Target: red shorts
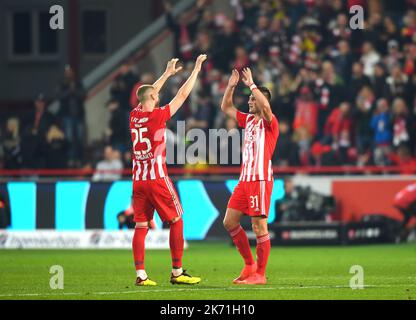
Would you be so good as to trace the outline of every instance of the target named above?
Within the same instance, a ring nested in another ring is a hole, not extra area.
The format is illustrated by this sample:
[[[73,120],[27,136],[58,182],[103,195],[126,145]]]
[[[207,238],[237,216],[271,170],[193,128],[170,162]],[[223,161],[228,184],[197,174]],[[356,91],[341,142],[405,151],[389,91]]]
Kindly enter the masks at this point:
[[[159,179],[140,181],[133,181],[133,198],[134,220],[136,222],[142,222],[151,221],[153,217],[155,209],[163,222],[168,222],[182,215],[183,211],[182,207],[179,201],[179,197],[169,177]]]
[[[251,182],[239,181],[228,203],[227,208],[235,209],[243,213],[252,217],[259,216],[268,216],[270,206],[270,202],[273,186],[274,181],[272,180],[270,181],[253,181]]]

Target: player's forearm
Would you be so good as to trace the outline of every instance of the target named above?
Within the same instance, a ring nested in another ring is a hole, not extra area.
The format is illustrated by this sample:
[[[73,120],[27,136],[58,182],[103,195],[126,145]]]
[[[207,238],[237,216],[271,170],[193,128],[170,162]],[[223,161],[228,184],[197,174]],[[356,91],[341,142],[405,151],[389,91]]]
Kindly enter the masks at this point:
[[[266,109],[266,108],[270,108],[270,106],[269,102],[263,93],[258,89],[254,89],[253,91],[252,89],[252,93],[258,103],[258,106],[261,110],[262,111]]]
[[[186,81],[181,87],[178,91],[177,95],[183,99],[185,101],[191,92],[196,82],[199,72],[198,70],[194,69],[189,77]]]
[[[272,113],[270,104],[268,100],[265,96],[257,87],[253,89],[253,88],[254,83],[251,87],[254,98],[256,99],[258,108],[259,108],[262,115],[267,121],[271,121],[272,117]]]
[[[165,83],[169,78],[171,75],[171,74],[165,71],[162,75],[153,85],[153,86],[157,92],[161,92],[160,91]]]
[[[233,107],[233,96],[235,88],[236,87],[227,86],[226,91],[225,91],[221,105],[221,110],[226,113],[227,113],[227,110]]]

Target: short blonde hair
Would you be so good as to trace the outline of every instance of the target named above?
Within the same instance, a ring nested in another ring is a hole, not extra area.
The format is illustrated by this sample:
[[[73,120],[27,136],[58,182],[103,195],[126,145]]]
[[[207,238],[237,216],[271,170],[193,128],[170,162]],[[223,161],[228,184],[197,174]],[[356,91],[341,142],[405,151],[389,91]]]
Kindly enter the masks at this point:
[[[155,88],[151,85],[141,85],[137,90],[136,95],[139,102],[142,103],[146,101],[146,99],[145,95],[150,89],[154,89]]]

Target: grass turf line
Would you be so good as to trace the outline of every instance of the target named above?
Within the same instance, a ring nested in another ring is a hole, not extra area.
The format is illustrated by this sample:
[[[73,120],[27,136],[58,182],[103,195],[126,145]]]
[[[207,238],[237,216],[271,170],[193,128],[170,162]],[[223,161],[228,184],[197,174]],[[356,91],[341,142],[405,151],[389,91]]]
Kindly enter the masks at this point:
[[[416,244],[392,245],[312,247],[273,247],[271,253],[267,270],[268,284],[264,286],[236,286],[231,283],[232,279],[237,277],[242,267],[242,260],[236,249],[227,243],[209,242],[190,242],[189,247],[184,254],[184,266],[191,274],[202,277],[202,282],[196,286],[172,286],[169,282],[171,266],[170,254],[168,250],[147,250],[146,255],[146,269],[150,278],[159,284],[155,287],[134,287],[135,274],[132,255],[130,250],[1,250],[0,255],[0,299],[168,299],[210,299],[214,300],[231,299],[410,299],[416,299]],[[49,286],[50,275],[49,268],[53,265],[61,265],[64,269],[64,290],[51,290]],[[361,265],[364,269],[364,290],[352,290],[349,286],[350,279],[353,275],[349,273],[351,265]]]

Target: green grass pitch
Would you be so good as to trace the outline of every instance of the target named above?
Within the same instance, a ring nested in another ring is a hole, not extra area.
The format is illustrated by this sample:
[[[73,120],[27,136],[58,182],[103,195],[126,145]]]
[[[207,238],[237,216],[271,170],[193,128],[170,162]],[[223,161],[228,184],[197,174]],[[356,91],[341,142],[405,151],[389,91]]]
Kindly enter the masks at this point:
[[[202,282],[196,286],[174,286],[169,283],[170,267],[170,254],[168,250],[147,250],[146,255],[146,268],[150,277],[159,284],[155,287],[134,287],[135,275],[132,256],[130,250],[1,250],[0,255],[0,299],[135,299],[139,300],[210,299],[214,300],[229,299],[410,299],[416,299],[416,244],[327,247],[273,247],[271,253],[267,270],[268,284],[263,286],[238,286],[231,284],[232,279],[238,275],[242,266],[242,261],[236,249],[226,242],[190,242],[184,254],[184,266],[191,274],[202,277]],[[49,272],[51,265],[61,265],[64,269],[64,290],[52,290],[48,284],[52,276]],[[353,290],[348,286],[352,276],[349,272],[352,265],[361,265],[364,270],[364,289]]]

